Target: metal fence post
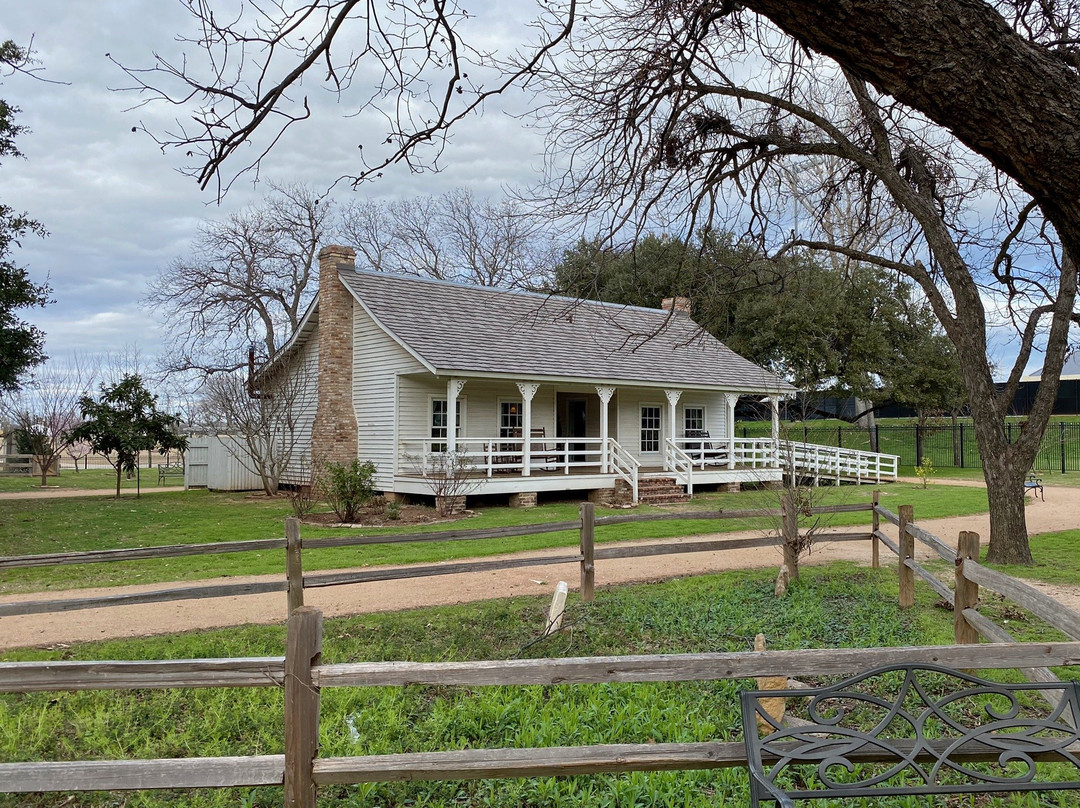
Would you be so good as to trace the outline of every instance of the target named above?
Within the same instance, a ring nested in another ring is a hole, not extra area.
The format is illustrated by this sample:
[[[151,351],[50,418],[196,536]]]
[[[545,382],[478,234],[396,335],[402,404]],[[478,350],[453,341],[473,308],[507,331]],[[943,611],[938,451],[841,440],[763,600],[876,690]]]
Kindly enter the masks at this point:
[[[915,446],[916,452],[915,465],[918,465],[922,463],[922,441],[921,426],[918,424],[915,425]]]
[[[1066,472],[1066,426],[1064,422],[1059,424],[1060,432],[1060,444],[1061,466],[1061,472],[1064,476]]]
[[[961,422],[959,426],[960,460],[960,467],[965,469],[965,458],[964,435],[964,424]]]

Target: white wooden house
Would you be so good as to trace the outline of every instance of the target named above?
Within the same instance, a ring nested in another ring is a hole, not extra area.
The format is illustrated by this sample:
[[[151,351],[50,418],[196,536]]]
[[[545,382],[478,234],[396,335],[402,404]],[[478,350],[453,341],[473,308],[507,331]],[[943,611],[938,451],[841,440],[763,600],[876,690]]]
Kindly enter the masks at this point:
[[[731,351],[692,321],[686,299],[666,301],[666,309],[650,309],[577,300],[357,270],[351,248],[327,247],[320,252],[321,291],[282,353],[317,393],[300,396],[296,421],[305,460],[373,460],[379,488],[389,494],[431,494],[424,470],[438,453],[455,452],[467,457],[474,479],[469,494],[507,494],[515,504],[534,504],[539,492],[578,491],[602,500],[618,488],[635,501],[651,479],[664,479],[681,490],[704,484],[777,483],[781,478],[776,435],[777,399],[794,391],[789,384]],[[734,434],[734,409],[740,395],[772,401],[774,429],[772,439],[741,439]],[[301,484],[307,479],[299,464],[288,481]]]

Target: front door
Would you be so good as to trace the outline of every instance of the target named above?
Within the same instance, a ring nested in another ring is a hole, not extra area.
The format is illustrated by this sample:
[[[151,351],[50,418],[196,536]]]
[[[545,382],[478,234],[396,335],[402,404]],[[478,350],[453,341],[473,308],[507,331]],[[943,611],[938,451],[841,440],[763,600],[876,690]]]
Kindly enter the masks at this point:
[[[568,404],[569,436],[575,438],[582,438],[587,437],[587,402],[583,399],[569,399]],[[586,451],[586,443],[571,443],[571,451],[580,453],[571,455],[571,462],[585,462],[588,457],[584,454],[579,454]]]

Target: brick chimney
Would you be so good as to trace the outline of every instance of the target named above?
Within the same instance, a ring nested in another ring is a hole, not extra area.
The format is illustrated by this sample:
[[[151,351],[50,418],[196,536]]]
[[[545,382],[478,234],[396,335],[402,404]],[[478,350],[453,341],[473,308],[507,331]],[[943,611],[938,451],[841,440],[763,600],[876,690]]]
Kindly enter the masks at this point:
[[[673,312],[676,314],[681,314],[689,317],[692,313],[692,303],[690,297],[677,296],[676,297],[663,299],[661,308],[666,311]]]
[[[353,372],[353,296],[339,280],[340,273],[355,271],[355,249],[348,247],[332,245],[321,249],[318,255],[320,274],[318,297],[318,392],[316,413],[312,430],[312,460],[316,462],[349,462],[357,457],[358,435],[352,390]]]

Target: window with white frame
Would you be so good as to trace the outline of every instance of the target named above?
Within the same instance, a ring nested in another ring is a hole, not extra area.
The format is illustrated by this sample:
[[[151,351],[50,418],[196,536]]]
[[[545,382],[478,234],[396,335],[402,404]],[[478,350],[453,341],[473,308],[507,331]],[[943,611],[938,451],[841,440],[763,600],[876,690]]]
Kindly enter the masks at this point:
[[[640,452],[645,453],[655,453],[660,451],[661,433],[662,426],[661,417],[661,407],[657,405],[642,405],[640,412],[641,416],[640,425]]]
[[[430,437],[445,440],[447,436],[448,422],[448,403],[446,399],[431,399]],[[461,437],[463,430],[463,399],[459,397],[456,401],[456,428],[455,433],[456,437]],[[448,448],[444,441],[443,443],[432,443],[431,452],[445,452]]]
[[[523,420],[522,405],[520,401],[500,401],[499,432],[499,438],[518,438],[522,437]]]
[[[689,405],[684,408],[684,436],[689,436],[691,435],[700,436],[700,432],[705,429],[705,410],[704,406]]]

